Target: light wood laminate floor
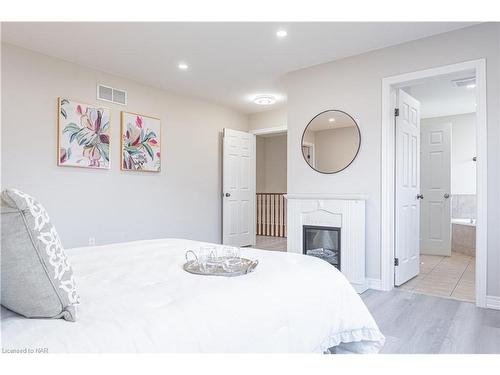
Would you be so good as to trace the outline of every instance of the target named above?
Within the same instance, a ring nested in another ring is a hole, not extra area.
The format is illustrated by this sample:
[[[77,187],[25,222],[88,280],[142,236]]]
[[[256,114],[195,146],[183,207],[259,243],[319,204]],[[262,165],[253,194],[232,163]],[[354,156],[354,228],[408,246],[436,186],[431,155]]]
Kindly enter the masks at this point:
[[[386,338],[386,342],[381,352],[385,353],[402,354],[462,353],[471,354],[481,353],[500,354],[500,311],[496,310],[476,308],[474,304],[451,299],[425,295],[398,289],[387,292],[369,290],[365,292],[361,296]]]
[[[426,255],[420,255],[420,274],[399,287],[401,289],[434,296],[452,298],[464,301],[475,302],[475,258],[461,253],[452,252],[451,257]]]
[[[282,251],[287,252],[287,238],[279,237],[266,236],[262,236],[258,235],[256,238],[256,244],[255,248],[259,249],[268,250],[278,251]]]

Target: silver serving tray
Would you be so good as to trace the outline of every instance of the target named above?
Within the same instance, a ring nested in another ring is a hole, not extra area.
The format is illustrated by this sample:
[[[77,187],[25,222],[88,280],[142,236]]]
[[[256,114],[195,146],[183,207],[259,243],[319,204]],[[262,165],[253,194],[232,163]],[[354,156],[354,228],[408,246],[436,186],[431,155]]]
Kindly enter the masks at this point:
[[[184,264],[183,269],[187,272],[198,275],[211,276],[217,276],[232,277],[239,276],[247,274],[251,272],[256,268],[258,264],[258,260],[252,260],[244,258],[241,258],[241,266],[234,270],[228,271],[223,268],[221,262],[215,261],[211,261],[207,262],[206,270],[202,270],[197,260],[192,260],[188,261]]]

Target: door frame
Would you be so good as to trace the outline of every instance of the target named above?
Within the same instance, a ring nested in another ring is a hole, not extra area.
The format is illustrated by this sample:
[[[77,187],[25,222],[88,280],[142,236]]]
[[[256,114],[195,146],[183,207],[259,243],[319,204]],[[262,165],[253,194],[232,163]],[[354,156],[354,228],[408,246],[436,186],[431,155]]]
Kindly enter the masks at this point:
[[[264,128],[255,129],[249,130],[249,133],[255,135],[256,137],[260,135],[279,134],[284,134],[288,135],[288,128],[286,124],[280,126]],[[255,234],[256,232],[257,234],[257,219],[254,219]],[[287,159],[286,157],[287,165],[287,169],[288,167],[288,143],[287,146]],[[255,151],[255,156],[257,160],[257,148]],[[255,178],[255,182],[257,185],[257,178]],[[288,179],[287,181],[287,191],[288,189]],[[255,192],[257,192],[256,185],[255,187]],[[257,202],[256,202],[255,207],[256,209],[257,203]],[[256,142],[257,144],[257,140],[256,138]]]
[[[288,130],[286,124],[282,126],[265,128],[255,129],[249,131],[249,133],[256,135],[278,134],[283,133],[287,133]]]
[[[401,87],[431,79],[440,76],[463,71],[474,71],[476,78],[476,153],[477,157],[476,168],[477,219],[476,224],[476,277],[475,281],[476,295],[476,306],[481,307],[486,307],[487,279],[487,118],[486,85],[486,59],[469,61],[426,69],[383,78],[381,87],[382,91],[381,176],[381,285],[383,290],[390,290],[394,288],[394,276],[395,224],[394,220],[395,194],[395,135],[394,122],[395,90]]]

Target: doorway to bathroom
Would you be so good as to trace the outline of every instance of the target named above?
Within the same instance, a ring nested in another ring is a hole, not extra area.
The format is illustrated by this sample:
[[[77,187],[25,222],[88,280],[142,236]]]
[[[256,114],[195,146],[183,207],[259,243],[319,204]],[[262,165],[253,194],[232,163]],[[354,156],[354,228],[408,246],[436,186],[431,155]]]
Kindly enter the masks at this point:
[[[419,222],[418,238],[412,242],[418,246],[418,256],[413,260],[408,256],[408,262],[419,262],[406,268],[399,276],[396,272],[395,284],[400,288],[418,293],[462,300],[470,302],[475,302],[476,186],[476,73],[472,70],[443,75],[400,88],[398,94],[399,112],[396,117],[396,200],[403,203],[395,214],[411,226]],[[403,234],[398,239],[412,240]],[[416,271],[415,275],[407,273]]]

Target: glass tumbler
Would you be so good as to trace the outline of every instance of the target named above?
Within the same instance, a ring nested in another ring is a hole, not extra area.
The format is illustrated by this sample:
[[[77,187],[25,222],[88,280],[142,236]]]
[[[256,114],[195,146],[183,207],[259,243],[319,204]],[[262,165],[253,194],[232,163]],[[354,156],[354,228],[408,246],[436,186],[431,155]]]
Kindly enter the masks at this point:
[[[234,272],[239,270],[241,266],[241,261],[240,250],[238,247],[224,246],[222,249],[222,253],[223,267],[225,271],[230,272]]]

